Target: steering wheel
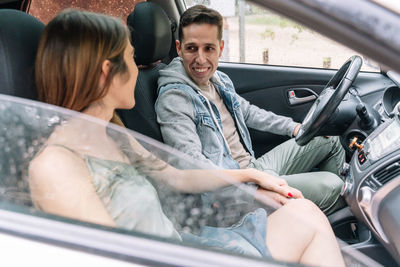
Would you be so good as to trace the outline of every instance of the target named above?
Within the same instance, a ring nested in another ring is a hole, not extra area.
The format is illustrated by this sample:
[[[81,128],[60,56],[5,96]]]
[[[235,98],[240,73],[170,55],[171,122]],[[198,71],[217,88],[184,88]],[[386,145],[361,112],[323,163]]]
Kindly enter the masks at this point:
[[[301,146],[306,145],[318,132],[327,121],[328,121],[339,105],[348,91],[358,74],[362,64],[362,59],[356,55],[348,59],[329,81],[319,96],[315,101],[304,119],[295,139],[296,143]]]

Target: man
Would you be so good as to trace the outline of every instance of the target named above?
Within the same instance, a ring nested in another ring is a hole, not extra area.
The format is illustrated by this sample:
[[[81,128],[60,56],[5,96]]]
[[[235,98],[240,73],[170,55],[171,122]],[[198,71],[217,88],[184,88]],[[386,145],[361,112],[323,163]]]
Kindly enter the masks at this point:
[[[291,118],[280,116],[252,105],[236,93],[232,82],[227,75],[217,70],[218,62],[224,47],[222,36],[222,17],[217,11],[198,5],[187,9],[182,15],[179,27],[179,40],[175,41],[179,57],[174,59],[165,69],[160,71],[158,99],[155,106],[164,142],[192,156],[202,162],[229,169],[240,168],[255,168],[284,178],[289,185],[300,190],[305,197],[313,201],[327,214],[343,206],[343,201],[339,195],[343,182],[336,174],[344,161],[344,151],[337,137],[316,137],[308,145],[300,147],[292,139],[278,146],[258,159],[254,158],[248,127],[277,134],[284,134],[294,137],[301,125],[294,122]],[[278,195],[270,194],[277,202],[285,203]],[[320,172],[305,173],[317,166]]]

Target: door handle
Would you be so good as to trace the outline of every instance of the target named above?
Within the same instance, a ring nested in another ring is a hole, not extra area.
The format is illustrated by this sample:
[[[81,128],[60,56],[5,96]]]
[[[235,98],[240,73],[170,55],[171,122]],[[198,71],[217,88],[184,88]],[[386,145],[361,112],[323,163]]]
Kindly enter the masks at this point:
[[[287,95],[288,95],[289,104],[292,105],[297,105],[302,104],[316,100],[318,96],[314,91],[308,88],[297,88],[295,89],[291,89],[289,90]]]

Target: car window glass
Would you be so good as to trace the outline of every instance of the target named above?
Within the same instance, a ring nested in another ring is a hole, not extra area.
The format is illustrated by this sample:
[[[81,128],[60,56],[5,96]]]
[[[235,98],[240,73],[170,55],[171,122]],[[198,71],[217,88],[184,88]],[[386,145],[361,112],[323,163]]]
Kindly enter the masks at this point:
[[[38,208],[37,203],[39,199],[31,199],[31,193],[40,189],[29,183],[29,172],[30,162],[49,148],[56,148],[84,162],[90,173],[90,178],[99,196],[111,213],[115,205],[121,206],[117,220],[118,227],[159,237],[166,237],[175,242],[181,241],[181,234],[197,234],[205,225],[226,226],[233,224],[235,218],[246,212],[241,205],[230,205],[228,210],[218,209],[220,201],[235,201],[235,196],[213,199],[213,206],[204,205],[201,194],[179,193],[170,186],[155,178],[170,164],[180,169],[189,169],[210,168],[210,166],[202,166],[185,155],[151,139],[115,125],[68,110],[37,102],[0,95],[0,117],[1,125],[8,125],[0,128],[0,145],[4,148],[0,153],[1,200],[25,206]],[[108,149],[90,143],[96,143],[96,138],[106,126],[108,136],[123,152],[123,160],[113,157]],[[79,132],[79,137],[69,140],[58,131],[65,127]],[[81,139],[90,138],[87,146],[77,145]],[[70,205],[84,205],[84,203],[71,199]],[[50,193],[40,197],[54,199],[55,195]],[[271,207],[267,199],[264,205],[267,208]],[[231,179],[221,175],[220,179]],[[80,201],[86,196],[79,196]],[[161,221],[152,220],[153,217]],[[247,194],[244,188],[243,195]]]
[[[249,211],[247,207],[233,202],[238,198],[238,194],[247,194],[245,188],[237,194],[223,197],[216,193],[210,201],[203,201],[204,194],[196,194],[180,193],[173,189],[170,185],[156,178],[169,167],[167,163],[179,169],[187,169],[210,168],[210,166],[201,166],[189,157],[151,139],[121,127],[72,111],[34,101],[0,95],[0,146],[4,149],[0,150],[0,192],[0,202],[9,202],[43,211],[37,204],[40,199],[53,200],[58,196],[49,192],[44,195],[36,194],[36,198],[32,199],[32,192],[39,190],[30,182],[29,172],[30,162],[51,147],[55,147],[81,162],[90,173],[89,178],[100,199],[119,227],[145,236],[165,239],[175,243],[223,251],[203,242],[195,237],[204,231],[217,231],[210,226],[228,229],[233,224],[239,228],[241,217]],[[122,160],[111,153],[107,143],[102,147],[92,144],[105,128],[110,139],[123,151]],[[347,262],[362,262],[369,259],[341,243]],[[266,199],[261,203],[255,204],[271,213],[275,210],[272,200]],[[68,205],[85,205],[86,196],[77,196],[68,201]],[[74,138],[67,138],[60,129],[68,129],[68,133],[78,131]],[[78,145],[80,139],[91,140],[85,146]],[[229,181],[229,177],[220,175],[220,179],[224,179]],[[64,192],[69,187],[60,184]],[[55,209],[52,213],[61,215]]]
[[[339,69],[343,62],[352,56],[358,53],[304,26],[289,19],[264,8],[242,0],[237,1],[233,0],[185,0],[186,6],[189,7],[196,4],[203,4],[219,11],[224,18],[224,23],[223,38],[225,42],[224,50],[221,57],[221,61],[260,64],[305,67],[318,68]],[[364,63],[361,70],[377,72],[379,68],[375,63],[364,57]]]

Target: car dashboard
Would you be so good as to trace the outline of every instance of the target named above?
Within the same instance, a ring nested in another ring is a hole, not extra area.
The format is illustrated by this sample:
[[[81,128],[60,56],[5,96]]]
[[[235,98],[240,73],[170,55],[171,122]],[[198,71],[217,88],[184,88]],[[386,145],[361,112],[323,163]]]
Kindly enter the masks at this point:
[[[382,98],[379,102],[375,104],[374,109],[378,111],[381,116],[384,122],[385,121],[399,111],[400,103],[400,88],[396,86],[390,86],[385,90]]]
[[[395,116],[384,116],[383,122],[358,146],[350,161],[350,166],[342,192],[354,215],[367,225],[376,238],[399,260],[400,242],[400,115],[398,112]],[[394,102],[390,102],[393,110],[387,113],[391,114],[399,101]],[[382,101],[383,105],[388,104],[385,101],[386,90]],[[387,112],[386,107],[381,112]],[[399,87],[396,92],[400,92]]]

